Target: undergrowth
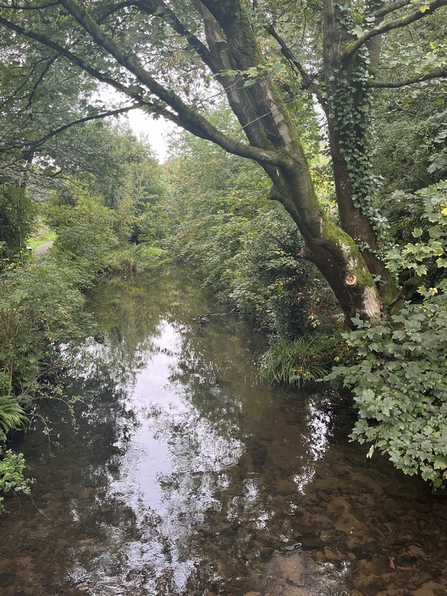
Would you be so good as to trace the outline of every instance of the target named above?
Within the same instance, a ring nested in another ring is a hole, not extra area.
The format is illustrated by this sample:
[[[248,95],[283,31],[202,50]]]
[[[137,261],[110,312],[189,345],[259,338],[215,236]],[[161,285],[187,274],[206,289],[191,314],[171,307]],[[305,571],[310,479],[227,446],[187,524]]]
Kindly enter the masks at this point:
[[[300,387],[304,385],[313,383],[324,377],[331,368],[334,360],[338,343],[337,338],[322,334],[315,334],[302,336],[292,341],[281,339],[277,341],[264,353],[259,362],[260,374],[261,379],[271,384],[286,385]]]

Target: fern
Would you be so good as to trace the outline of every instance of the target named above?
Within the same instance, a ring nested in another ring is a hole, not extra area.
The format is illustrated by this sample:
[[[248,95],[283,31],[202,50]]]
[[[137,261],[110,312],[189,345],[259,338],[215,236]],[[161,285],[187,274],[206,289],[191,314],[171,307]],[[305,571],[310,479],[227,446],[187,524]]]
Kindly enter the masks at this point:
[[[27,420],[27,417],[21,405],[13,398],[9,396],[0,396],[0,441],[5,441],[7,434],[10,430],[24,428]]]

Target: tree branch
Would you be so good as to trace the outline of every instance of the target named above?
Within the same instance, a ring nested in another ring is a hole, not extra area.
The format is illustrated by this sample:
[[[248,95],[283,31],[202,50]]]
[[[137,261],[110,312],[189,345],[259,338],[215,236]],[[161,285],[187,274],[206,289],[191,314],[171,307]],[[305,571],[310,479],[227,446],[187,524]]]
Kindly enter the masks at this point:
[[[127,0],[122,2],[116,3],[103,9],[100,13],[97,22],[100,23],[107,19],[110,16],[122,8],[129,7],[135,3],[131,0]]]
[[[191,33],[179,19],[173,10],[166,5],[162,0],[139,0],[133,3],[133,4],[143,12],[154,15],[158,8],[163,12],[158,12],[157,15],[161,18],[177,32],[182,37],[187,40],[188,44],[196,51],[204,63],[215,73],[218,69],[216,65],[215,65],[209,50],[197,37]]]
[[[6,19],[0,15],[0,24],[7,28],[16,32],[23,36],[38,42],[50,48],[73,64],[89,74],[95,79],[111,86],[134,99],[139,99],[143,107],[144,101],[142,97],[137,94],[133,93],[124,85],[104,74],[88,64],[80,57],[43,34],[39,34],[29,30]]]
[[[296,58],[293,53],[282,38],[277,33],[272,25],[270,25],[265,27],[265,28],[279,44],[281,48],[281,51],[284,56],[298,71],[308,86],[314,94],[326,114],[328,114],[328,106],[326,101],[322,95],[320,90],[301,64]]]
[[[48,140],[53,137],[74,126],[85,123],[90,121],[102,119],[115,116],[126,113],[132,110],[141,108],[140,104],[133,104],[135,105],[127,106],[122,108],[84,117],[66,124],[58,128],[51,131],[36,141],[29,145],[29,149],[24,153],[25,157],[31,152],[33,152],[44,144]]]
[[[8,96],[10,97],[1,98],[4,100],[0,104],[0,108],[2,109],[10,102],[17,97],[20,91],[25,88],[26,85],[33,75],[37,69],[38,65],[47,59],[42,58],[32,65],[21,84]]]
[[[447,77],[447,63],[445,65],[436,70],[430,72],[423,75],[416,76],[412,78],[402,81],[398,81],[394,82],[390,81],[376,81],[372,80],[367,83],[367,86],[371,88],[399,88],[419,83],[424,81],[431,80],[437,78],[442,78]]]
[[[55,62],[56,58],[52,58],[47,61],[47,62],[45,66],[39,76],[28,99],[28,103],[27,108],[28,110],[30,108],[33,102],[33,99],[35,95],[40,84],[43,80],[50,69],[53,63]]]
[[[387,15],[400,9],[411,4],[411,0],[396,0],[396,1],[377,10],[372,12],[372,16],[376,18],[382,18]]]
[[[266,164],[278,166],[284,165],[284,159],[276,152],[244,144],[229,138],[202,116],[189,106],[173,91],[164,87],[153,78],[148,71],[144,69],[134,54],[127,54],[119,47],[111,37],[107,35],[85,10],[74,0],[60,0],[60,2],[73,17],[90,35],[97,44],[103,48],[122,66],[137,78],[140,83],[146,87],[157,97],[172,108],[178,115],[177,123],[197,136],[216,143],[228,152]],[[84,62],[84,69],[90,72],[91,67]],[[112,79],[112,85],[116,88],[117,82]],[[170,114],[169,119],[174,122],[174,115]],[[133,96],[130,91],[126,88],[126,94]]]
[[[369,30],[361,37],[351,44],[349,46],[342,56],[343,61],[349,61],[362,46],[374,37],[395,29],[405,27],[412,23],[417,21],[431,14],[440,7],[447,5],[447,0],[432,0],[432,2],[426,4],[427,9],[423,11],[419,9],[404,17],[401,17],[387,22],[383,21],[375,28]]]

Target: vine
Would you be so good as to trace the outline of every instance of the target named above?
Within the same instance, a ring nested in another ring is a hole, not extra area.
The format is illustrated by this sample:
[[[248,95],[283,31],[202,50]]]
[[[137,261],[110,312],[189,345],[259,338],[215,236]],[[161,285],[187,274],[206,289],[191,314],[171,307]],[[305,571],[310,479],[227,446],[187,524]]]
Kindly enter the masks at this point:
[[[378,237],[383,239],[387,235],[388,227],[386,220],[380,214],[375,206],[378,189],[381,183],[379,178],[373,174],[371,163],[372,148],[370,141],[370,134],[369,124],[371,119],[372,105],[372,96],[367,84],[370,77],[370,58],[368,48],[363,45],[349,63],[342,65],[338,73],[337,87],[331,97],[332,115],[335,128],[339,134],[341,150],[349,175],[352,191],[352,198],[355,206],[361,209],[363,213],[371,222]],[[338,4],[340,23],[352,38],[364,34],[361,25],[355,23],[348,6]]]

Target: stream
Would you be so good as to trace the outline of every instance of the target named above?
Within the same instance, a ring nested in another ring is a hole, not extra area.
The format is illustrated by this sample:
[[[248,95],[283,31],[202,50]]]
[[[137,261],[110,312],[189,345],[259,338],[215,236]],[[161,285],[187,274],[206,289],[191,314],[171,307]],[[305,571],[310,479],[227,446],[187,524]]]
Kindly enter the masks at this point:
[[[31,497],[10,497],[4,501],[10,514],[0,516],[0,596],[212,596],[301,595],[299,581],[288,576],[271,580],[272,564],[281,575],[282,563],[315,565],[323,573],[321,590],[315,577],[308,595],[393,596],[439,596],[447,594],[447,497],[432,495],[427,484],[398,472],[384,457],[365,458],[369,447],[347,441],[353,418],[345,397],[321,385],[311,389],[287,391],[261,384],[252,362],[260,347],[259,340],[249,327],[206,298],[203,291],[180,271],[104,283],[89,305],[102,332],[79,347],[65,346],[66,380],[70,396],[79,396],[74,427],[65,404],[52,402],[42,406],[51,421],[51,436],[30,431],[12,446],[26,455],[29,475],[36,479]]]

